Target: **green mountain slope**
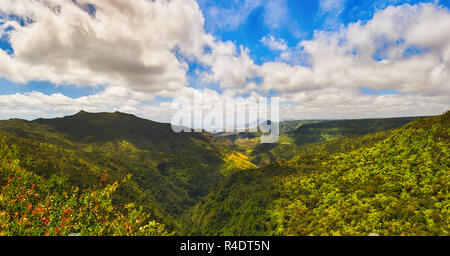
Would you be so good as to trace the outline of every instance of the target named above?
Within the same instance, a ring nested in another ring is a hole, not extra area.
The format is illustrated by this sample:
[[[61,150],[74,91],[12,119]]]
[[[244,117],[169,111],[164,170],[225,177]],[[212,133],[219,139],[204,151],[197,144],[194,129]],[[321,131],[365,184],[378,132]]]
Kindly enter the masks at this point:
[[[394,118],[372,119],[344,120],[340,120],[326,121],[315,123],[302,125],[292,132],[296,145],[301,145],[326,141],[336,138],[348,135],[362,135],[379,132],[400,127],[418,118],[416,117],[407,117],[405,118]]]
[[[177,229],[177,216],[196,203],[199,198],[205,195],[219,182],[224,178],[224,170],[228,166],[222,159],[231,152],[225,151],[209,134],[189,133],[176,134],[172,131],[170,125],[157,123],[130,115],[119,113],[94,113],[81,112],[73,116],[54,119],[39,119],[31,122],[23,120],[14,119],[0,122],[0,136],[9,144],[18,148],[19,156],[23,167],[47,178],[54,174],[67,178],[69,183],[84,188],[98,186],[100,178],[108,173],[111,183],[123,179],[127,174],[132,174],[132,179],[119,188],[113,199],[117,206],[132,202],[145,206],[147,210],[155,215],[157,220],[162,222],[172,229]]]
[[[93,191],[122,180],[131,174],[131,179],[119,187],[112,197],[113,207],[125,212],[124,206],[130,203],[143,206],[145,211],[152,213],[150,217],[178,234],[258,235],[339,234],[364,234],[377,231],[382,234],[448,234],[448,113],[443,116],[417,120],[398,130],[388,130],[410,122],[413,118],[360,121],[354,120],[324,122],[308,121],[285,124],[286,133],[282,135],[278,144],[259,144],[258,134],[239,134],[227,136],[215,136],[205,133],[174,133],[169,125],[154,122],[123,113],[88,113],[83,111],[75,115],[53,119],[41,119],[30,121],[15,119],[0,121],[0,138],[4,144],[17,149],[16,156],[22,167],[45,180],[51,180],[55,174],[65,180],[67,187],[79,187],[81,191]],[[303,135],[309,139],[298,142],[298,138]]]
[[[279,161],[253,171],[245,171],[236,173],[224,181],[185,216],[186,220],[194,224],[187,230],[192,234],[215,235],[365,235],[374,232],[384,235],[448,235],[450,231],[450,111],[443,115],[417,120],[397,130],[358,137],[343,138],[324,144],[313,145],[290,161]]]
[[[226,139],[232,142],[233,149],[246,153],[251,152],[252,149],[260,145],[262,132],[239,132],[215,133],[214,136]],[[289,121],[284,121],[279,123],[279,132],[283,139],[284,138],[293,137],[287,134],[291,133],[301,126],[303,125],[321,122],[323,122],[319,120],[293,120]]]
[[[80,143],[101,143],[124,140],[129,142],[141,149],[160,152],[181,154],[186,155],[194,155],[200,154],[205,162],[220,160],[220,156],[214,155],[213,148],[209,145],[211,150],[211,154],[205,155],[205,145],[200,142],[209,142],[205,135],[200,133],[177,133],[173,132],[170,124],[159,123],[137,117],[133,115],[118,112],[112,113],[90,113],[82,111],[75,115],[53,119],[38,119],[31,122],[34,124],[41,124],[50,127],[55,131],[62,134],[68,139],[73,142]],[[197,143],[192,143],[192,140],[197,140]]]
[[[302,124],[295,130],[281,135],[277,144],[255,144],[254,147],[247,151],[252,162],[257,165],[264,165],[279,160],[289,160],[301,153],[310,150],[305,148],[312,144],[323,143],[330,141],[335,140],[344,136],[355,136],[380,132],[398,128],[412,121],[417,119],[417,117],[408,117],[404,118],[367,119],[355,120],[344,120],[322,121],[308,121]],[[327,150],[331,145],[327,143],[323,150]]]
[[[24,169],[17,158],[17,151],[5,144],[0,138],[0,236],[28,236],[57,235],[66,236],[71,233],[75,233],[79,235],[97,236],[114,235],[148,235],[153,236],[168,235],[163,225],[153,222],[149,214],[131,204],[125,207],[122,211],[114,206],[111,201],[111,196],[121,184],[116,183],[100,188],[91,188],[82,192],[78,188],[68,185],[65,179],[54,175],[46,179]],[[107,177],[103,177],[104,182]]]

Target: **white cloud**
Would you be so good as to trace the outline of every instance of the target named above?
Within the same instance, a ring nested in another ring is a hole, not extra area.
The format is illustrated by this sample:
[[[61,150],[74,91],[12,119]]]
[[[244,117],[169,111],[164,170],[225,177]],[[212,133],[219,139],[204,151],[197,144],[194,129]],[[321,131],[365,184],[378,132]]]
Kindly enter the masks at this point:
[[[57,93],[48,95],[40,92],[19,93],[8,95],[0,95],[0,119],[15,118],[21,118],[31,120],[40,117],[47,118],[51,118],[74,114],[81,110],[92,112],[113,112],[117,111],[136,114],[141,117],[163,122],[170,122],[170,116],[173,112],[167,103],[153,103],[149,101],[153,99],[147,94],[134,92],[126,88],[110,87],[97,94],[75,98],[70,97]]]
[[[133,92],[125,88],[110,87],[106,89],[98,94],[76,98],[71,98],[59,93],[48,95],[35,91],[22,94],[18,93],[10,95],[0,95],[0,110],[4,111],[11,110],[17,110],[38,109],[44,111],[64,111],[73,112],[81,109],[93,111],[106,111],[125,106],[137,106],[141,104],[141,101],[146,101],[151,100],[151,97],[145,94]]]
[[[346,0],[320,0],[319,9],[319,17],[323,17],[325,18],[324,22],[324,26],[327,28],[335,28],[339,26],[339,15],[343,12],[345,8],[345,4]]]
[[[411,93],[421,95],[445,95],[450,98],[450,14],[448,9],[438,8],[431,4],[422,4],[413,6],[407,5],[391,7],[377,13],[373,19],[364,24],[360,22],[354,23],[335,32],[329,32],[317,31],[313,39],[300,42],[298,47],[294,49],[288,49],[281,54],[287,58],[292,58],[294,50],[299,50],[301,59],[307,56],[307,66],[285,64],[278,62],[268,62],[257,67],[258,75],[264,79],[260,88],[266,91],[272,89],[284,93],[302,92],[306,90],[313,90],[322,88],[335,87],[351,90],[362,86],[377,89],[390,89],[405,93]],[[410,56],[405,54],[406,50],[420,48],[419,52]]]
[[[211,30],[219,29],[224,30],[234,30],[246,22],[249,15],[254,9],[263,5],[264,0],[236,0],[232,1],[228,1],[226,4],[226,7],[216,6],[209,6],[205,13],[209,21],[208,28]],[[208,0],[200,0],[198,1],[206,5],[211,2]]]
[[[219,83],[222,88],[241,88],[245,87],[249,79],[251,79],[255,77],[257,73],[257,67],[249,56],[248,49],[241,47],[239,53],[233,43],[229,42],[224,43],[222,42],[217,42],[211,45],[213,45],[211,54],[203,57],[202,61],[206,64],[210,66],[210,71],[201,74],[204,83],[208,83],[215,82]]]
[[[281,39],[277,39],[272,35],[267,35],[269,36],[265,36],[259,41],[262,43],[267,47],[272,50],[277,50],[282,51],[287,49],[288,48],[287,44],[284,39],[280,38]]]
[[[290,16],[289,11],[286,0],[271,0],[266,2],[265,9],[264,21],[267,26],[272,29],[278,29],[287,24],[290,20]]]
[[[450,59],[448,53],[450,46],[450,14],[447,9],[437,8],[430,4],[423,4],[414,6],[406,5],[395,7],[390,7],[375,14],[374,18],[365,24],[359,22],[352,24],[336,33],[317,32],[313,40],[299,43],[310,56],[311,70],[314,81],[318,86],[336,85],[346,87],[366,86],[378,89],[394,89],[404,92],[427,94],[450,94]],[[419,47],[423,49],[419,54],[412,56],[404,56],[404,52],[411,47]],[[382,60],[374,59],[374,55],[378,55]]]
[[[26,82],[32,80],[45,80],[59,84],[108,85],[129,87],[139,91],[156,92],[163,90],[177,91],[187,85],[186,73],[187,65],[178,59],[174,49],[191,58],[202,55],[205,39],[209,36],[203,32],[204,19],[196,2],[184,0],[164,1],[160,0],[156,1],[137,0],[133,1],[109,0],[95,1],[95,17],[78,6],[88,4],[88,0],[78,0],[78,5],[73,0],[61,0],[43,1],[25,0],[18,2],[14,0],[2,0],[0,4],[1,16],[13,30],[3,33],[8,35],[15,54],[9,55],[4,51],[0,51],[0,75],[17,82]],[[9,19],[10,15],[16,15],[28,22],[23,27],[16,21]]]
[[[282,119],[313,119],[322,118],[326,119],[353,118],[401,117],[402,116],[421,116],[437,114],[441,114],[450,109],[448,104],[449,100],[448,95],[432,96],[410,95],[394,94],[396,95],[363,95],[357,90],[351,90],[333,87],[309,91],[305,91],[293,94],[285,94],[283,100],[290,102],[302,102],[299,104],[289,104],[282,106],[280,111]]]
[[[320,0],[320,5],[319,3],[320,11],[321,13],[334,12],[339,12],[340,14],[340,11],[343,7],[345,3],[346,0]]]

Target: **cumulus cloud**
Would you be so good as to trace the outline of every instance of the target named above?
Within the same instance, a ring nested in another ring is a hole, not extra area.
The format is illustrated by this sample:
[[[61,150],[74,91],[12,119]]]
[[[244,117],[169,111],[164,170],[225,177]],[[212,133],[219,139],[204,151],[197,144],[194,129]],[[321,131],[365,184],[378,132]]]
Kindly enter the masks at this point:
[[[286,50],[288,47],[286,42],[285,42],[283,38],[277,39],[272,35],[267,35],[269,36],[265,36],[259,41],[267,47],[272,50],[280,50],[278,51]]]
[[[249,51],[241,46],[238,51],[233,43],[229,42],[215,42],[210,55],[202,57],[202,62],[209,66],[210,70],[200,74],[204,83],[219,83],[222,88],[241,88],[245,87],[249,79],[254,78],[257,74],[257,67],[249,56]]]
[[[261,41],[283,50],[279,60],[256,65],[249,57],[248,51],[244,50],[237,54],[233,44],[229,44],[218,53],[211,55],[209,63],[211,70],[206,77],[218,82],[225,88],[250,88],[264,92],[272,90],[282,93],[292,93],[321,88],[336,87],[351,90],[362,86],[380,90],[387,89],[396,90],[403,93],[411,93],[423,95],[450,95],[450,15],[449,10],[430,4],[392,6],[376,13],[372,19],[365,23],[360,22],[352,23],[336,31],[316,31],[313,39],[300,41],[297,47],[287,48],[273,37],[267,36]],[[262,84],[256,85],[251,80],[260,77]]]
[[[76,98],[71,98],[59,93],[48,95],[35,91],[28,93],[19,93],[8,95],[0,95],[0,114],[24,113],[37,111],[47,117],[51,113],[52,117],[55,113],[62,114],[72,114],[82,109],[95,112],[106,111],[114,111],[135,109],[142,106],[142,102],[146,102],[152,99],[147,94],[134,92],[126,88],[110,87],[98,94]],[[30,118],[26,115],[19,115],[18,117]]]
[[[336,32],[329,32],[317,31],[313,39],[299,42],[299,48],[307,57],[307,65],[291,65],[275,62],[268,62],[258,67],[259,75],[265,79],[261,88],[267,90],[273,89],[283,92],[292,92],[333,86],[350,89],[362,86],[378,89],[391,89],[406,93],[414,93],[424,95],[450,95],[450,14],[448,9],[437,7],[431,4],[393,6],[377,13],[368,23],[359,22],[350,24]]]
[[[351,90],[333,87],[301,92],[294,94],[285,94],[283,100],[287,102],[303,102],[300,104],[286,104],[281,107],[281,113],[282,119],[313,119],[322,118],[327,119],[366,118],[412,116],[423,116],[433,114],[442,114],[449,109],[449,99],[448,95],[433,96],[415,95],[410,94],[406,95],[399,94],[383,95],[364,95],[357,89]]]
[[[44,80],[59,84],[108,85],[129,87],[139,91],[156,92],[164,89],[174,91],[184,87],[187,83],[186,74],[187,64],[179,60],[178,53],[193,58],[202,55],[205,39],[209,36],[203,32],[204,19],[196,2],[184,0],[165,1],[161,0],[154,1],[138,0],[133,1],[111,0],[100,0],[91,3],[87,0],[58,0],[46,1],[25,0],[21,1],[5,0],[0,2],[0,18],[5,21],[0,31],[8,36],[14,53],[10,55],[4,51],[0,51],[0,75],[14,81],[25,82],[32,80]]]

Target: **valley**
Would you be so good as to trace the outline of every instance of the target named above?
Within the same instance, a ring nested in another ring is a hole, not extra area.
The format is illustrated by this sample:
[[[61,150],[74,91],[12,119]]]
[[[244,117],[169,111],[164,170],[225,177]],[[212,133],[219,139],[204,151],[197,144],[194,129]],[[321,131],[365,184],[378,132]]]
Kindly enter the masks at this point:
[[[169,233],[181,235],[366,235],[374,232],[385,235],[446,235],[449,231],[449,194],[450,178],[449,167],[450,111],[440,116],[357,120],[315,120],[282,122],[280,126],[281,136],[277,144],[259,144],[259,134],[243,133],[225,134],[191,133],[174,133],[169,124],[158,123],[122,113],[90,113],[82,111],[74,115],[61,118],[29,121],[17,119],[0,121],[0,142],[15,151],[20,167],[48,180],[55,175],[65,179],[68,187],[77,187],[81,190],[99,189],[132,176],[112,193],[112,203],[121,213],[131,202],[150,214],[150,218],[164,225]]]

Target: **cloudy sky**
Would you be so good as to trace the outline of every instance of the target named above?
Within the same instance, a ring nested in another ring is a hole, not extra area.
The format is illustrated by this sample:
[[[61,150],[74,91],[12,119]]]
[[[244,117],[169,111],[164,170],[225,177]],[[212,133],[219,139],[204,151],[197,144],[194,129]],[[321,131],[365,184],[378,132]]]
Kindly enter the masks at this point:
[[[179,96],[191,96],[203,91],[209,100],[229,97],[280,96],[282,119],[389,117],[439,114],[450,109],[450,0],[417,1],[399,0],[230,0],[224,1],[196,0],[0,0],[0,120],[15,117],[29,119],[70,115],[82,109],[93,112],[108,111],[120,111],[159,121],[171,121],[170,109],[172,98]]]

